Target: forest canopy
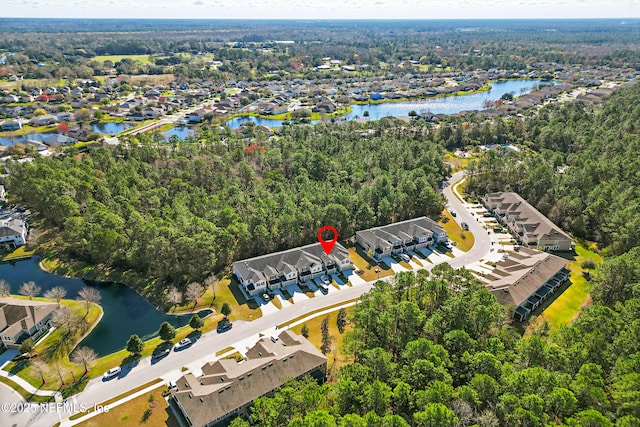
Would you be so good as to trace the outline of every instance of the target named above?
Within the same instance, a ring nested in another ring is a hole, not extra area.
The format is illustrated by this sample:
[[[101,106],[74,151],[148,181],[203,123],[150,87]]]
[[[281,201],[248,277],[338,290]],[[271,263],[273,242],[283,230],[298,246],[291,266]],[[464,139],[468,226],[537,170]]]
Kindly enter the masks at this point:
[[[292,126],[283,130],[279,138],[269,140],[256,128],[245,129],[245,134],[236,135],[232,132],[223,140],[217,130],[203,132],[198,141],[179,145],[157,144],[144,134],[126,146],[97,149],[86,155],[37,159],[32,163],[12,164],[8,187],[17,200],[40,214],[50,226],[57,227],[62,247],[72,256],[89,263],[133,270],[164,283],[182,284],[201,279],[228,266],[231,261],[315,242],[317,229],[325,224],[334,224],[342,240],[353,236],[355,230],[424,215],[440,215],[444,201],[435,189],[446,173],[441,148],[423,137],[405,136],[384,120],[373,133],[364,135],[347,125]]]
[[[396,274],[392,283],[380,281],[353,309],[350,318],[353,330],[347,334],[343,351],[354,360],[338,370],[335,382],[320,385],[310,380],[286,384],[272,396],[257,399],[252,409],[252,420],[262,427],[359,426],[365,427],[394,426],[442,427],[447,426],[559,426],[630,427],[640,425],[640,344],[639,298],[620,301],[612,308],[602,305],[599,298],[583,312],[575,323],[549,335],[548,329],[541,327],[529,336],[523,337],[504,321],[504,309],[476,278],[466,270],[454,270],[446,264],[439,264],[430,273],[424,270]],[[248,426],[241,420],[234,420],[232,427]]]

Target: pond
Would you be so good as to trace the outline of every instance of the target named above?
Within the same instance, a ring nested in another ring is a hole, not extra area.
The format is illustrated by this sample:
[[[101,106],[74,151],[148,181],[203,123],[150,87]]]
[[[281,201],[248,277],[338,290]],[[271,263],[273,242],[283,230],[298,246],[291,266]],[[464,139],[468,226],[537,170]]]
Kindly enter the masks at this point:
[[[0,145],[12,145],[17,143],[26,141],[27,139],[31,140],[40,141],[49,136],[57,134],[57,132],[45,132],[41,133],[36,133],[13,137],[0,137]]]
[[[191,137],[195,136],[195,132],[192,128],[185,126],[179,126],[168,130],[162,134],[165,140],[169,140],[173,136],[177,136],[179,139],[184,141],[187,137]]]
[[[387,116],[398,117],[406,117],[411,110],[415,111],[419,114],[428,112],[434,114],[453,114],[468,110],[481,110],[485,108],[484,104],[486,100],[494,101],[499,99],[504,94],[513,92],[517,96],[531,92],[534,87],[542,82],[538,80],[510,80],[498,82],[492,82],[490,91],[457,96],[438,97],[406,102],[392,102],[377,104],[351,105],[351,112],[340,120],[352,120],[360,118],[368,118],[370,120],[376,120]],[[243,123],[249,121],[271,127],[280,127],[283,123],[279,120],[266,119],[251,116],[247,117],[237,117],[226,123],[231,128],[237,128]],[[365,110],[369,115],[365,117]]]
[[[128,123],[123,123],[105,122],[103,123],[100,122],[96,123],[91,124],[92,131],[101,133],[102,134],[106,134],[113,135],[121,132],[125,130],[133,127],[133,125]]]
[[[63,286],[67,291],[66,299],[75,299],[79,290],[86,286],[94,286],[98,288],[102,296],[101,306],[104,312],[103,317],[95,329],[80,343],[92,348],[102,356],[119,350],[125,347],[128,339],[132,334],[137,334],[144,340],[154,337],[162,322],[167,321],[176,327],[187,325],[192,314],[178,316],[166,314],[156,309],[150,302],[133,290],[123,284],[91,281],[64,277],[48,273],[39,268],[39,256],[31,259],[10,263],[0,263],[0,277],[8,282],[11,286],[11,293],[16,294],[21,284],[28,281],[34,281],[42,290],[41,296],[46,290],[56,286]],[[203,317],[211,313],[209,309],[198,313]]]
[[[129,123],[116,123],[109,122],[105,123],[91,123],[91,131],[103,134],[113,135],[133,127],[133,125]],[[0,145],[10,145],[27,140],[27,139],[40,141],[48,136],[57,134],[57,132],[45,132],[41,133],[34,133],[13,137],[0,137]]]

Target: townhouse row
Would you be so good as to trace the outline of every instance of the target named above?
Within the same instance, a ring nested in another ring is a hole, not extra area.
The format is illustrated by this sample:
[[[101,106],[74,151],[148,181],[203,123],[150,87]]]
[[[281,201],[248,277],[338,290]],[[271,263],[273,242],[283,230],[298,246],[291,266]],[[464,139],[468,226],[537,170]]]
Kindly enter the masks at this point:
[[[275,291],[287,286],[305,282],[326,274],[349,270],[354,268],[347,249],[340,244],[336,244],[330,254],[326,254],[319,243],[239,261],[233,263],[233,272],[248,295],[252,297],[270,291]],[[409,251],[446,241],[448,237],[443,227],[425,216],[409,220],[356,232],[356,243],[360,246],[376,260],[392,255]]]

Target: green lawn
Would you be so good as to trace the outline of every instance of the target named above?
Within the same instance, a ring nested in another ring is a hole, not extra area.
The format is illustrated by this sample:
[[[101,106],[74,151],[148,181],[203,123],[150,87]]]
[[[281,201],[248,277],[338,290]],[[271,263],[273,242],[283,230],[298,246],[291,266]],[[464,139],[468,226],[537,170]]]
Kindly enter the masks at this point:
[[[154,426],[169,426],[176,427],[180,425],[175,419],[168,405],[167,401],[163,398],[162,393],[165,387],[159,387],[153,390],[114,408],[107,412],[104,412],[78,425],[86,427],[93,427],[106,426],[110,427],[119,426],[135,426],[139,425]]]
[[[475,241],[472,233],[468,231],[464,231],[453,218],[449,212],[445,210],[442,215],[449,220],[445,222],[439,222],[445,229],[449,237],[449,239],[456,243],[457,248],[465,252],[469,251],[473,246]]]
[[[573,260],[567,265],[571,272],[570,280],[572,284],[544,310],[537,319],[536,324],[546,321],[549,325],[551,331],[556,331],[562,325],[566,325],[572,322],[580,312],[582,308],[589,300],[590,284],[583,275],[583,270],[580,265],[585,259],[590,258],[595,261],[597,265],[601,264],[602,258],[599,254],[577,243],[576,248],[576,255]]]
[[[101,56],[96,56],[90,59],[99,62],[103,62],[109,60],[113,62],[114,64],[126,58],[130,59],[133,61],[137,61],[143,64],[150,64],[152,63],[149,58],[149,55],[103,55]]]
[[[29,258],[33,256],[35,252],[35,249],[27,249],[26,244],[17,248],[12,252],[2,257],[2,261],[8,261],[21,259],[25,258]]]

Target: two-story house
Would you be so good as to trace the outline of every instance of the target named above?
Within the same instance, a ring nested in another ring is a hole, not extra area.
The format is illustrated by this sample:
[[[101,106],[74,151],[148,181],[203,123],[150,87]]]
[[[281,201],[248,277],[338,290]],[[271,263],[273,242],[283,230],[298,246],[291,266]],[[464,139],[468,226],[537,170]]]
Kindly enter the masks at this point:
[[[10,298],[0,298],[0,339],[5,346],[11,348],[18,348],[23,341],[30,337],[35,339],[49,330],[51,315],[59,306],[60,304]]]
[[[349,257],[348,251],[340,244],[336,244],[330,254],[326,254],[319,242],[310,245],[239,261],[233,263],[233,270],[241,285],[250,296],[261,294],[268,290],[274,291],[296,283],[303,283],[307,280],[313,279],[322,275],[352,269],[353,265]]]
[[[27,226],[26,222],[20,219],[7,219],[5,220],[0,220],[0,243],[7,243],[15,247],[21,246],[26,243],[27,235]]]
[[[246,354],[245,358],[239,363],[232,359],[224,359],[202,365],[202,376],[196,377],[189,372],[176,381],[176,387],[172,392],[175,402],[190,426],[205,427],[226,426],[233,417],[247,417],[251,414],[249,410],[254,400],[262,396],[272,396],[274,391],[288,380],[300,379],[309,376],[321,382],[325,381],[327,370],[327,358],[306,339],[287,330],[280,333],[278,337],[260,339]]]
[[[573,245],[572,239],[551,221],[516,193],[509,192],[487,194],[482,200],[485,207],[494,214],[497,220],[506,227],[517,241],[524,246],[544,251],[570,251]]]
[[[417,218],[383,226],[360,231],[356,232],[356,241],[363,249],[367,254],[372,254],[373,258],[378,260],[393,254],[397,254],[416,249],[425,247],[449,240],[444,228],[432,220],[426,217]]]

